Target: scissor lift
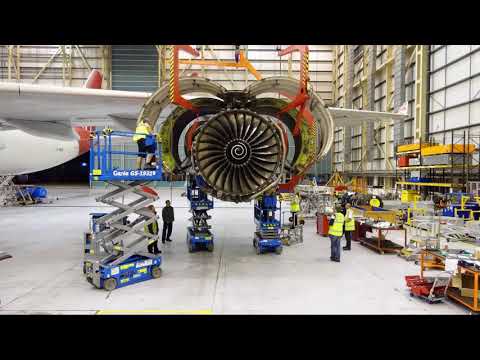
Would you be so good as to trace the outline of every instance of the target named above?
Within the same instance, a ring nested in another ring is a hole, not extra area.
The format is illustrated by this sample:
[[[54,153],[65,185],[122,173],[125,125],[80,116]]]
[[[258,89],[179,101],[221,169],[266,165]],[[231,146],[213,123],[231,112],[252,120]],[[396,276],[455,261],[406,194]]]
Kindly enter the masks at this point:
[[[125,137],[131,138],[135,133],[104,130],[92,133],[92,137],[90,153],[90,181],[104,181],[116,188],[111,191],[97,198],[96,201],[117,209],[109,213],[91,214],[90,231],[85,234],[84,249],[84,262],[83,271],[88,281],[98,288],[103,288],[108,291],[142,281],[160,277],[162,260],[161,256],[148,253],[146,248],[151,240],[158,240],[158,236],[144,232],[144,226],[156,221],[157,215],[151,212],[147,207],[158,199],[157,193],[145,185],[153,181],[158,181],[162,179],[162,171],[161,166],[157,165],[156,169],[143,170],[135,169],[121,169],[113,166],[112,155],[139,156],[137,152],[113,151],[112,139]],[[157,159],[162,159],[158,149],[156,155]],[[131,222],[128,217],[132,215],[135,217]],[[136,199],[128,202],[133,195]]]
[[[263,195],[255,200],[254,211],[254,215],[256,226],[256,231],[254,235],[253,244],[256,250],[257,254],[260,254],[269,251],[273,251],[280,255],[283,249],[280,237],[281,223],[279,217],[279,213],[280,209],[277,205],[277,194],[271,195]]]
[[[190,203],[190,211],[193,215],[190,219],[192,222],[192,226],[188,227],[186,240],[189,252],[193,252],[197,250],[204,249],[212,253],[214,249],[214,237],[210,230],[211,226],[206,221],[212,218],[207,212],[208,210],[213,209],[213,199],[209,199],[208,195],[202,191],[200,187],[202,180],[201,176],[189,175],[187,182],[187,197]]]

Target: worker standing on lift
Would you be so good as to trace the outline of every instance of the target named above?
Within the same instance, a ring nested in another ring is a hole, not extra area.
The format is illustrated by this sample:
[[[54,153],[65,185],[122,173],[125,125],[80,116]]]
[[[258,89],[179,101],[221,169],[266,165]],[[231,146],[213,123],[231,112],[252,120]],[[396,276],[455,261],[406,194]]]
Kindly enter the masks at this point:
[[[336,213],[332,216],[330,220],[329,235],[331,242],[331,253],[330,260],[336,262],[340,262],[340,248],[341,238],[343,237],[344,225],[344,216],[341,211],[342,211],[341,207],[337,205],[336,209]]]
[[[344,249],[342,250],[351,250],[351,244],[352,234],[355,229],[355,221],[353,215],[353,211],[351,207],[351,203],[347,202],[345,206],[345,230],[346,246],[342,248]]]
[[[139,170],[143,169],[143,159],[147,159],[144,161],[151,167],[151,163],[154,153],[152,150],[152,144],[147,145],[146,142],[147,135],[151,137],[152,131],[150,125],[147,120],[142,118],[137,125],[134,136],[133,137],[133,141],[137,143],[138,147],[137,168]]]
[[[156,219],[149,225],[144,225],[144,228],[145,232],[154,235],[158,235],[159,230],[158,227],[158,223]],[[156,255],[161,253],[161,252],[158,248],[158,236],[157,238],[150,240],[148,246],[148,252]],[[147,208],[151,211],[156,215],[156,211],[155,206],[151,205]]]
[[[295,193],[290,203],[290,209],[292,216],[292,224],[291,228],[294,229],[298,224],[298,212],[300,212],[300,199],[298,195],[298,193]]]

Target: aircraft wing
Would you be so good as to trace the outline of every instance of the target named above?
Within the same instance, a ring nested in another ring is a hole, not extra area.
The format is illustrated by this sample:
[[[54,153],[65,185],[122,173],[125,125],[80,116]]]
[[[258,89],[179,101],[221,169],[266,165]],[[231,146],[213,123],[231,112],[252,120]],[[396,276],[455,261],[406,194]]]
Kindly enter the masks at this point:
[[[350,109],[328,107],[334,121],[335,125],[339,127],[346,126],[360,126],[365,121],[375,121],[388,122],[392,120],[400,120],[404,119],[409,116],[404,113],[399,113],[379,112],[362,110]]]
[[[17,128],[33,135],[56,138],[63,140],[71,140],[77,138],[72,126],[110,126],[122,129],[135,129],[136,120],[143,104],[150,97],[151,93],[82,88],[61,87],[11,83],[0,83],[0,125],[6,128]]]

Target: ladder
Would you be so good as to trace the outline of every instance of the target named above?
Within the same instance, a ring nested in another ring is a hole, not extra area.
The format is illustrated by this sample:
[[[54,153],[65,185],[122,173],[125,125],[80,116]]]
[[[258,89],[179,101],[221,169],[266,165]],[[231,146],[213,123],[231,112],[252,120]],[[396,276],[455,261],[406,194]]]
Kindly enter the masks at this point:
[[[25,185],[22,186],[14,184],[13,181],[14,175],[8,175],[6,176],[0,176],[0,206],[6,206],[27,205],[35,203],[29,191],[28,192]]]
[[[0,176],[0,206],[7,206],[16,203],[16,190],[15,185],[13,181],[14,176],[10,175],[6,176]]]

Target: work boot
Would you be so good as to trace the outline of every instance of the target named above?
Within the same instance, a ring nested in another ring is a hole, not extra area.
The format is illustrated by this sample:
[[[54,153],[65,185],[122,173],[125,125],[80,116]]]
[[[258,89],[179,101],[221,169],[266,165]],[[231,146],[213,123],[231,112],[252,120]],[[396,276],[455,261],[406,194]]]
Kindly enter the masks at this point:
[[[345,250],[349,250],[347,251],[351,250],[351,248],[346,246],[345,246],[341,249]]]
[[[158,250],[153,253],[156,255],[160,254],[163,252],[160,250]]]
[[[165,241],[172,242],[172,240],[170,239],[168,239]]]

